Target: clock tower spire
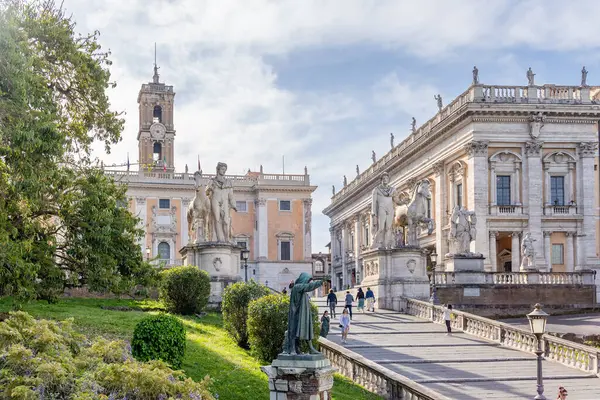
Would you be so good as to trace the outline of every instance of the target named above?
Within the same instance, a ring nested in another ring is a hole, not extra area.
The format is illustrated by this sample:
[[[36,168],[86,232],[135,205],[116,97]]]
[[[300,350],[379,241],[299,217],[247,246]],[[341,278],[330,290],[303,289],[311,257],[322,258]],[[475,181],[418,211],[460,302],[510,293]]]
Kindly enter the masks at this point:
[[[143,84],[139,92],[137,101],[139,105],[139,127],[138,134],[139,162],[140,168],[150,171],[163,172],[174,172],[174,143],[175,131],[173,122],[174,96],[173,86],[169,86],[159,81],[158,67],[156,61],[156,43],[155,50],[154,73],[152,82]]]

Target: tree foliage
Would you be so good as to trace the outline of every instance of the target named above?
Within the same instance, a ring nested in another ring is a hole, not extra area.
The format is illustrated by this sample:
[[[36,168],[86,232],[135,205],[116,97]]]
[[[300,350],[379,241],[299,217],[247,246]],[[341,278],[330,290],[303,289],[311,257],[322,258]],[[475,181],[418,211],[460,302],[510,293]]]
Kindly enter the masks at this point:
[[[103,51],[98,41],[98,32],[82,36],[76,33],[74,20],[52,1],[0,0],[0,144],[0,287],[0,291],[24,299],[39,297],[53,300],[66,286],[87,284],[91,290],[124,292],[135,283],[146,283],[155,276],[146,263],[136,242],[142,234],[137,221],[122,205],[126,204],[125,189],[103,174],[90,157],[93,142],[102,141],[107,151],[120,140],[123,123],[122,115],[111,110],[106,90],[116,85],[110,81],[109,52]]]

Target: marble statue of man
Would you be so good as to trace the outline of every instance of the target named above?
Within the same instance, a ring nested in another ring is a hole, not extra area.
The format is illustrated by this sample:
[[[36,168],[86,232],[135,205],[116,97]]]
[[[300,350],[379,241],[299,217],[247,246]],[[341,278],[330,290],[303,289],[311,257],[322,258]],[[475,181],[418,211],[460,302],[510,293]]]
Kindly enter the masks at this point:
[[[373,225],[373,243],[372,248],[389,248],[393,247],[394,241],[393,224],[395,205],[399,203],[398,195],[395,189],[389,185],[390,178],[388,173],[384,172],[381,177],[381,183],[372,191],[372,210],[371,210]]]
[[[320,353],[313,347],[312,342],[314,338],[313,320],[311,313],[311,304],[307,292],[311,292],[324,284],[322,280],[313,281],[310,274],[303,272],[294,283],[290,293],[290,302],[288,314],[288,328],[284,342],[283,354],[296,355],[300,353],[300,340],[307,340],[311,355]]]
[[[522,260],[520,268],[522,270],[532,267],[534,264],[535,251],[533,242],[536,240],[531,237],[530,231],[525,234],[521,244],[521,250]]]
[[[437,106],[439,111],[441,112],[443,105],[442,98],[440,94],[437,94],[434,98],[437,102]]]
[[[206,194],[209,199],[212,213],[211,218],[212,225],[215,235],[211,240],[221,242],[231,242],[231,218],[230,214],[231,210],[237,211],[233,194],[233,186],[231,181],[224,176],[227,170],[227,164],[219,162],[216,168],[216,175],[206,187]]]
[[[390,143],[392,150],[394,147],[394,140],[395,138],[393,133],[390,133]]]
[[[581,80],[581,86],[583,87],[587,87],[587,76],[588,72],[585,67],[584,65],[581,72],[582,75]]]
[[[413,133],[416,132],[416,119],[413,117],[412,116],[411,129]]]
[[[372,153],[371,158],[374,164],[376,161],[376,154],[374,150],[372,150]]]
[[[530,66],[529,68],[526,75],[527,75],[528,82],[528,86],[532,86],[536,85],[534,83],[535,72],[534,74]]]
[[[475,233],[471,222],[469,219],[474,213],[470,212],[464,207],[460,208],[457,204],[454,208],[450,218],[451,228],[449,234],[449,241],[455,244],[454,254],[465,254],[470,253],[470,244],[473,239],[471,235]]]
[[[478,85],[479,84],[478,69],[476,66],[474,66],[473,71],[473,80],[472,84],[474,85]]]

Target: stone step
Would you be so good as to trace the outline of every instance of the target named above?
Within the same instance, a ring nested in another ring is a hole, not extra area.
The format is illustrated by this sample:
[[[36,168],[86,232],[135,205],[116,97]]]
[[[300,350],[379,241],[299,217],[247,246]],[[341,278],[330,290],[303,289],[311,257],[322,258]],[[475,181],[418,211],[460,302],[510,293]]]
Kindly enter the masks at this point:
[[[488,359],[476,358],[452,359],[416,359],[378,360],[373,360],[373,362],[380,364],[414,364],[437,363],[441,364],[454,363],[467,363],[471,362],[482,363],[497,362],[520,361],[525,361],[530,362],[536,358],[533,355],[529,357],[515,357],[493,358]]]
[[[537,381],[537,376],[518,376],[508,376],[496,378],[489,378],[485,377],[479,378],[454,378],[446,379],[448,378],[424,379],[414,379],[415,382],[423,384],[440,383],[459,383],[482,382],[497,382],[520,381]],[[594,379],[598,380],[598,376],[591,374],[586,375],[550,375],[548,376],[544,375],[544,380],[558,380],[560,381],[574,379]]]

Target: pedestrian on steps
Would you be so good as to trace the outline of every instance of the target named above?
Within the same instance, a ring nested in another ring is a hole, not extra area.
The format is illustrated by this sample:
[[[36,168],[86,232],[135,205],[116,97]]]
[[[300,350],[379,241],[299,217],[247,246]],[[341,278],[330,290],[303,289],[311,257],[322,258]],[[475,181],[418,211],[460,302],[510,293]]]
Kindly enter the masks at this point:
[[[330,312],[334,319],[335,317],[336,319],[336,307],[338,300],[336,295],[332,289],[331,288],[327,297],[327,304],[329,307]]]
[[[356,297],[358,302],[357,306],[357,310],[362,312],[363,313],[364,313],[365,295],[362,289],[362,288],[359,287],[358,290],[357,295]]]
[[[330,325],[330,316],[328,315],[328,311],[324,311],[323,316],[322,314],[321,321],[320,336],[326,338],[328,334]]]
[[[568,395],[567,389],[562,386],[560,386],[558,392],[558,396],[556,400],[566,400]]]
[[[354,298],[350,292],[348,291],[347,290],[345,297],[345,310],[346,308],[349,312],[349,316],[351,320],[352,318],[352,304],[354,300]]]
[[[374,312],[374,308],[375,298],[373,291],[368,287],[366,292],[366,296],[367,311],[371,311]]]
[[[348,311],[348,308],[344,308],[342,315],[340,317],[340,326],[342,330],[342,343],[347,343],[347,338],[350,327],[351,322],[351,318]]]
[[[443,315],[447,330],[447,336],[452,336],[451,323],[452,305],[448,303],[444,309]]]

